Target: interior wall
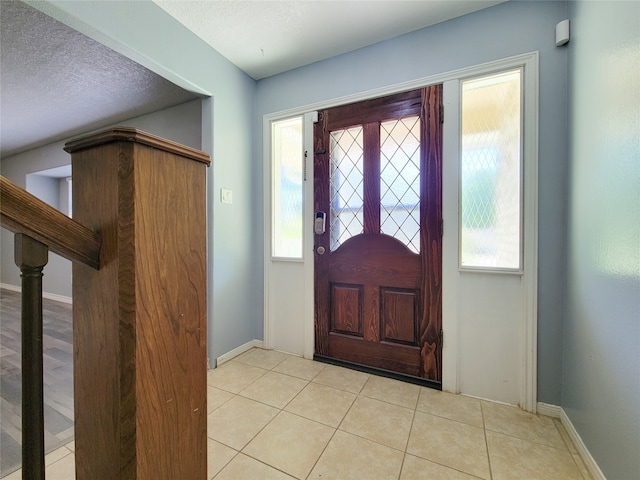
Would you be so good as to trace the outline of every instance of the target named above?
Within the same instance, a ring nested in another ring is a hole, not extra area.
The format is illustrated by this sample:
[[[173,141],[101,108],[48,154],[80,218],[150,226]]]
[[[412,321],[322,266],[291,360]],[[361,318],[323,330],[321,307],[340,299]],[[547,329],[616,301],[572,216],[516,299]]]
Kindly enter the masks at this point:
[[[255,246],[262,233],[260,222],[262,213],[256,209],[255,178],[259,174],[254,167],[252,136],[256,82],[151,1],[114,2],[109,0],[82,2],[62,0],[28,3],[36,8],[135,61],[183,88],[213,97],[204,101],[203,124],[201,149],[212,155],[212,166],[208,169],[209,245],[208,352],[211,360],[247,342],[262,337],[263,308],[262,285],[262,255],[257,257]],[[219,192],[222,187],[233,190],[233,204],[221,204]]]
[[[2,175],[55,208],[59,208],[59,201],[57,184],[58,180],[31,174],[35,172],[71,164],[71,156],[63,150],[65,141],[60,141],[20,153],[11,157],[3,158],[0,165]],[[132,127],[196,148],[201,148],[201,113],[200,100],[194,100],[181,105],[118,123],[118,125]],[[44,270],[43,285],[44,292],[71,298],[72,294],[71,281],[71,262],[56,254],[49,252],[49,261]],[[13,248],[13,233],[5,229],[1,229],[0,240],[0,282],[19,287],[21,283],[19,269],[15,266]]]
[[[538,312],[538,401],[558,405],[561,397],[562,323],[564,291],[565,228],[567,135],[566,67],[566,50],[555,47],[555,25],[566,17],[566,4],[562,2],[518,2],[512,1],[395,38],[384,42],[259,81],[256,104],[255,145],[258,152],[262,144],[262,117],[266,114],[327,101],[339,104],[342,97],[376,89],[533,51],[539,51],[540,66],[539,141],[539,182],[538,201],[539,217]],[[262,209],[262,185],[256,184],[259,193],[256,208]],[[262,176],[262,166],[257,164],[258,174]]]
[[[637,478],[640,470],[640,319],[640,135],[640,2],[579,1],[570,3],[571,39],[569,44],[570,142],[570,202],[568,227],[567,310],[564,325],[562,406],[606,477],[611,480]]]

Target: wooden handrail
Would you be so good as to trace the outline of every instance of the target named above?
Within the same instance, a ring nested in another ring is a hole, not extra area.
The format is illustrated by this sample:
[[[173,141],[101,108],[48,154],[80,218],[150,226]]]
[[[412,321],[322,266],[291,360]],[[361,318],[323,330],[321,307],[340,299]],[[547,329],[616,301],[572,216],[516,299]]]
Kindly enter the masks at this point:
[[[99,234],[75,221],[16,185],[4,177],[0,175],[0,203],[1,225],[15,233],[23,233],[49,247],[50,250],[70,260],[78,261],[95,269],[99,269],[100,263],[101,238]]]

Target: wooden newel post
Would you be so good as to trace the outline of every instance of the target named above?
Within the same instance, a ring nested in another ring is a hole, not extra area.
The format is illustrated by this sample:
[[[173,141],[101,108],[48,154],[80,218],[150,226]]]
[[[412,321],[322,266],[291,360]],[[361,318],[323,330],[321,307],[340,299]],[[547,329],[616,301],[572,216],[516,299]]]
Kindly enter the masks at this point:
[[[43,388],[43,326],[42,285],[43,269],[48,261],[48,247],[26,235],[19,233],[15,235],[14,251],[16,265],[20,268],[22,281],[21,324],[22,351],[21,355],[22,387],[22,478],[30,480],[45,479]]]
[[[130,128],[120,127],[68,142],[64,149],[72,154],[74,219],[102,235],[102,245],[99,272],[81,264],[73,265],[74,365],[76,476],[78,480],[117,480],[206,479],[207,470],[206,339],[206,168],[211,159],[204,153]]]

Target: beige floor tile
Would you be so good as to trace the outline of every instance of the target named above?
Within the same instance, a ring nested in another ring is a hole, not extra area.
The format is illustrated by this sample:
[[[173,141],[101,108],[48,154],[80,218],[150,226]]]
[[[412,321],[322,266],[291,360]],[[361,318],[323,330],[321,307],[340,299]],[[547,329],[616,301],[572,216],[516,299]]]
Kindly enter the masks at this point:
[[[210,480],[236,456],[238,452],[208,437],[207,462],[208,462],[207,477]]]
[[[285,407],[306,385],[308,381],[290,376],[270,371],[240,392],[240,395],[275,407],[281,409]]]
[[[290,480],[294,478],[243,454],[239,453],[215,478],[215,480]]]
[[[393,480],[397,479],[402,465],[403,453],[399,451],[345,432],[337,431],[331,440],[309,476],[308,479],[339,480],[357,479],[368,480]]]
[[[45,469],[47,478],[49,478],[49,471],[52,465],[60,461],[65,457],[70,456],[71,458],[71,464],[73,464],[73,468],[70,473],[75,477],[75,471],[74,456],[73,452],[70,448],[74,442],[70,442],[70,443],[54,450],[45,456]],[[5,480],[22,479],[22,470],[20,469],[2,478]],[[67,468],[69,464],[68,461],[59,466],[54,468],[54,474],[59,475],[62,468]]]
[[[409,409],[366,397],[358,397],[340,425],[339,429],[396,449],[404,451],[409,437],[414,411]]]
[[[517,478],[536,480],[583,480],[580,472],[569,451],[564,448],[559,449],[527,441],[522,439],[487,431],[486,433],[492,472],[494,480],[509,480]]]
[[[369,376],[368,374],[332,365],[326,365],[325,368],[311,381],[335,388],[357,394],[361,391]]]
[[[334,429],[310,420],[283,411],[271,422],[244,448],[243,453],[248,455],[290,475],[300,479],[306,478],[335,431]]]
[[[420,386],[387,378],[371,375],[367,381],[360,394],[365,396],[415,410],[420,390]]]
[[[233,393],[238,393],[252,383],[269,371],[267,370],[238,362],[228,362],[213,370],[208,372],[208,385]]]
[[[592,480],[593,478],[587,468],[584,462],[581,457],[578,453],[573,453],[571,454],[576,464],[579,471],[582,476],[583,480]]]
[[[75,478],[75,457],[73,453],[70,453],[59,460],[46,467],[46,480],[69,480]]]
[[[297,377],[306,380],[312,380],[320,371],[324,369],[325,365],[321,363],[295,356],[291,356],[273,368],[273,371]]]
[[[71,454],[70,450],[63,446],[54,450],[45,456],[45,465],[48,466],[56,462],[66,456]]]
[[[8,475],[4,477],[1,478],[4,480],[22,480],[22,470],[20,469],[16,471],[15,471]]]
[[[576,449],[574,444],[565,428],[562,424],[560,419],[554,418],[553,422],[556,427],[568,450],[572,453],[578,453]]]
[[[544,445],[565,449],[567,448],[551,418],[526,412],[516,407],[485,401],[481,401],[482,409],[486,429],[495,432],[519,438]]]
[[[254,348],[233,360],[234,363],[239,362],[270,370],[291,356],[285,353],[274,350],[266,350],[259,348]]]
[[[208,416],[208,433],[209,437],[237,450],[241,450],[258,432],[278,414],[278,410],[269,406],[240,396],[236,396],[217,409]]]
[[[208,414],[232,398],[233,398],[234,394],[208,385],[207,390],[207,412]]]
[[[288,404],[285,410],[332,427],[337,428],[356,398],[355,394],[323,385],[311,382]]]
[[[463,472],[485,479],[490,478],[485,437],[483,429],[459,422],[420,412],[416,412],[407,449],[408,453]]]
[[[470,397],[443,392],[425,387],[421,389],[417,405],[417,410],[423,412],[476,426],[482,428],[484,427],[480,400]]]
[[[477,477],[437,464],[412,455],[407,454],[405,457],[400,478],[400,480],[476,480]]]

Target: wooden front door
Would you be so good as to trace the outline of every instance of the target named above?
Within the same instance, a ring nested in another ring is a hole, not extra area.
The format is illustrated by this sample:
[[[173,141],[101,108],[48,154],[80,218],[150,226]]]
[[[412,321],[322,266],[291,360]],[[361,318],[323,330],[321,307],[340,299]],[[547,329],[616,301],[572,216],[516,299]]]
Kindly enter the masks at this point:
[[[437,384],[441,382],[442,370],[441,318],[442,140],[442,85],[435,86],[320,111],[314,134],[314,199],[316,215],[315,232],[315,354],[318,359],[332,359],[428,380]]]

